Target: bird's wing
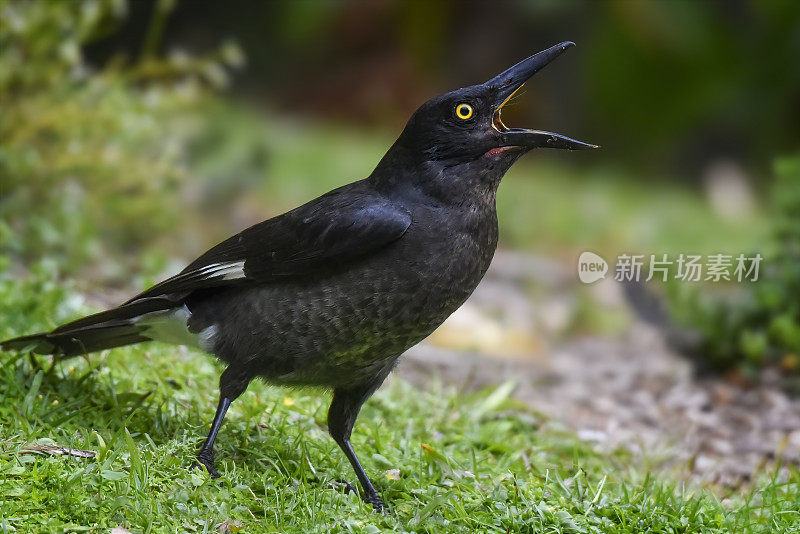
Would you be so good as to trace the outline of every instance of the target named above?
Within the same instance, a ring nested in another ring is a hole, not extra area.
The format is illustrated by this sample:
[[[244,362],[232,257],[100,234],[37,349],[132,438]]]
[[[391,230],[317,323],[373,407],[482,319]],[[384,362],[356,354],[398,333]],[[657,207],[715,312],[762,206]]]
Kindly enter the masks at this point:
[[[179,274],[156,285],[133,298],[127,303],[165,296],[180,300],[194,290],[251,282],[262,283],[311,273],[317,270],[330,268],[365,256],[400,238],[411,224],[411,216],[405,209],[380,196],[340,188],[291,211],[253,226],[217,245],[193,262]]]

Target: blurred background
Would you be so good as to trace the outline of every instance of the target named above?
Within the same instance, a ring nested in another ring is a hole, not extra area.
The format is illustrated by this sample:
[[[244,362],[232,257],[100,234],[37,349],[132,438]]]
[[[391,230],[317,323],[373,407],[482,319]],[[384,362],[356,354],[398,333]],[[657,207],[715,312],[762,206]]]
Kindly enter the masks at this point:
[[[58,311],[51,326],[86,309],[110,305],[170,274],[223,238],[347,182],[367,176],[417,106],[436,94],[485,80],[528,55],[566,39],[578,45],[526,84],[525,93],[503,112],[506,124],[551,130],[603,146],[601,152],[532,152],[510,171],[499,189],[500,247],[494,265],[473,298],[400,366],[401,375],[422,385],[432,374],[470,389],[515,377],[517,396],[603,446],[670,447],[694,475],[735,484],[746,478],[764,457],[800,458],[800,411],[796,399],[800,343],[800,3],[794,1],[618,2],[394,2],[375,0],[309,2],[114,0],[63,2],[1,0],[0,11],[0,291],[6,334],[28,333],[31,326],[15,319],[12,310],[34,306],[57,290]],[[613,264],[619,254],[762,254],[765,258],[758,283],[681,283],[621,285],[610,277],[587,287],[577,281],[577,257],[589,249]]]

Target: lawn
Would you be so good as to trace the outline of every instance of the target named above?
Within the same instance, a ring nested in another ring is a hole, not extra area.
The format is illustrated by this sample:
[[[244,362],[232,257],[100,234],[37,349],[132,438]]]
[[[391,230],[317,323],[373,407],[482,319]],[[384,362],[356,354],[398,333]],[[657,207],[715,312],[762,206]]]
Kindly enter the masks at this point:
[[[794,469],[787,478],[767,475],[743,493],[725,494],[723,489],[686,486],[657,473],[647,473],[624,451],[605,457],[551,421],[511,399],[509,384],[473,395],[435,388],[422,392],[399,380],[392,380],[364,407],[352,441],[391,510],[387,515],[376,514],[354,494],[346,494],[341,480],[355,480],[349,466],[324,428],[328,394],[316,391],[273,388],[257,382],[232,407],[218,441],[218,467],[224,476],[216,482],[204,472],[187,468],[208,427],[216,401],[216,383],[220,369],[210,358],[181,348],[153,344],[115,350],[51,365],[50,359],[2,354],[0,373],[0,529],[4,532],[106,532],[119,525],[133,532],[212,532],[216,529],[247,532],[721,532],[796,532],[800,519],[800,474]],[[8,306],[0,321],[0,337],[48,326],[81,310],[80,301],[41,274],[26,281],[1,279],[0,297]],[[96,452],[94,459],[25,451],[31,444],[60,446]]]

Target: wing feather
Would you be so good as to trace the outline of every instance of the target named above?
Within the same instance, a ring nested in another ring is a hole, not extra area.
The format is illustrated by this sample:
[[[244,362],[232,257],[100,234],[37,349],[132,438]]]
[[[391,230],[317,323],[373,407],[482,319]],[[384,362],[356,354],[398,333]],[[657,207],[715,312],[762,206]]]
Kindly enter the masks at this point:
[[[274,280],[306,275],[367,256],[395,241],[403,235],[411,224],[411,216],[404,208],[360,186],[363,181],[333,191],[291,211],[253,226],[217,245],[194,261],[179,274],[154,286],[133,298],[127,303],[162,296],[183,297],[196,290],[245,283],[267,283]]]

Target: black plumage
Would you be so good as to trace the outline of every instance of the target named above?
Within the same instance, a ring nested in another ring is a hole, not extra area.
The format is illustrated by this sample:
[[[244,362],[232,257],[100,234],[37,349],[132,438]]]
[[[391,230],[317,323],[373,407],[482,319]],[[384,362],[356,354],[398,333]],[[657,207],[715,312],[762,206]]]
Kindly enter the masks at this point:
[[[343,186],[291,211],[251,227],[212,248],[177,275],[154,286],[116,308],[73,321],[50,332],[8,340],[1,347],[67,357],[152,339],[196,344],[228,365],[220,378],[220,400],[210,434],[198,453],[198,461],[214,475],[213,443],[227,408],[256,376],[278,384],[323,386],[334,390],[328,418],[329,431],[351,463],[363,488],[363,498],[379,510],[384,506],[350,446],[350,434],[361,405],[385,379],[404,351],[427,336],[466,300],[486,272],[498,241],[495,195],[502,176],[523,153],[535,147],[578,149],[592,146],[549,132],[505,128],[500,119],[500,108],[526,80],[572,44],[562,43],[528,58],[488,82],[447,93],[425,103],[414,113],[404,130],[368,178]]]

